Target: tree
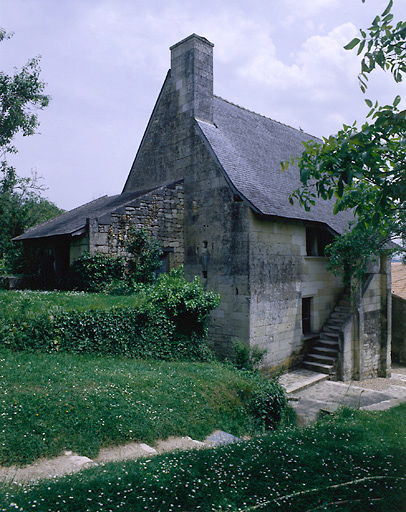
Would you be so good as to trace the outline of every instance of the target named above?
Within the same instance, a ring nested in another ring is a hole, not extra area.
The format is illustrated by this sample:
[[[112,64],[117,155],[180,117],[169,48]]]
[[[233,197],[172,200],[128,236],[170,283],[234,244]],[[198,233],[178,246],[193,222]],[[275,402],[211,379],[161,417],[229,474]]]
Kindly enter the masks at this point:
[[[317,199],[335,199],[334,213],[351,208],[355,214],[355,220],[348,232],[334,241],[328,249],[331,259],[331,266],[342,275],[347,283],[352,277],[363,278],[371,256],[390,252],[390,240],[396,240],[405,251],[406,243],[406,111],[399,108],[402,99],[398,95],[390,105],[380,106],[368,99],[364,100],[370,109],[365,123],[359,129],[356,123],[344,126],[338,133],[322,140],[304,143],[305,149],[298,162],[302,186],[291,194],[291,203],[295,198],[308,211]],[[360,30],[360,37],[355,38],[343,48],[350,50],[357,49],[358,55],[362,56],[359,80],[361,90],[365,93],[367,89],[368,75],[378,67],[391,74],[395,82],[401,82],[406,70],[406,22],[400,21],[394,27],[392,12],[393,0],[389,4],[381,16],[376,16],[367,31]]]
[[[0,181],[0,274],[12,272],[22,272],[29,269],[30,265],[27,265],[27,258],[22,244],[13,242],[12,239],[31,227],[56,216],[64,211],[40,195],[41,188],[38,184],[38,180],[35,174],[30,178],[18,178],[13,167],[8,167],[8,171]],[[33,259],[31,254],[28,259]]]
[[[44,93],[45,85],[40,79],[39,57],[29,60],[20,70],[16,70],[12,76],[0,71],[0,263],[3,271],[14,271],[21,261],[21,247],[14,246],[11,239],[38,222],[46,220],[62,212],[54,204],[41,197],[40,193],[43,189],[39,184],[39,180],[35,174],[30,178],[22,178],[18,176],[15,169],[8,164],[7,156],[18,151],[12,142],[19,131],[24,136],[29,136],[35,134],[39,124],[36,111],[45,108],[49,103],[50,97]],[[13,34],[8,34],[0,27],[0,42],[11,38]]]
[[[7,153],[13,153],[17,151],[12,142],[16,134],[21,131],[24,136],[34,135],[39,124],[38,117],[31,109],[42,109],[49,105],[50,97],[44,93],[45,85],[40,79],[39,57],[29,60],[20,71],[15,71],[14,75],[10,76],[0,71],[0,154],[3,159]],[[4,30],[0,28],[0,41],[11,38],[13,34],[7,34]]]

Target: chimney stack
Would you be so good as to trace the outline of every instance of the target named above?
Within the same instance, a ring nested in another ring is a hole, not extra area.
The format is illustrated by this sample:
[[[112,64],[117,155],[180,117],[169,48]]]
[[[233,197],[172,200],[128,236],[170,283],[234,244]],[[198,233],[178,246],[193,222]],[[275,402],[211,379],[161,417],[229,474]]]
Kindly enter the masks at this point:
[[[193,33],[192,35],[174,45],[170,48],[171,52],[171,76],[179,95],[179,107],[181,112],[187,113],[191,116],[213,124],[213,49],[214,45],[206,39]]]

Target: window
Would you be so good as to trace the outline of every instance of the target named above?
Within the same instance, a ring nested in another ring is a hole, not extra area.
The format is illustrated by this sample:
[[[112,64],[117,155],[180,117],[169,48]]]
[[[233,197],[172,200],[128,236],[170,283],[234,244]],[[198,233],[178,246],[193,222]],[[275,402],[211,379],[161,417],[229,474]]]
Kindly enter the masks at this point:
[[[306,227],[306,256],[325,256],[325,247],[333,241],[334,237],[330,232],[325,229],[310,227]]]
[[[312,332],[311,329],[312,326],[311,323],[312,297],[307,297],[309,298],[302,298],[302,331],[304,335],[310,334]]]

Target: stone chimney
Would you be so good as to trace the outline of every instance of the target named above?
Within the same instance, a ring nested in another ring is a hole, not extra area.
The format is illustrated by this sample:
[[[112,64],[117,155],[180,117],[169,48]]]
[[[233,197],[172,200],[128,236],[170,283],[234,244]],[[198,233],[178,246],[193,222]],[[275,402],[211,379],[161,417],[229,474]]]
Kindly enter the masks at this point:
[[[187,113],[191,116],[207,122],[213,123],[213,49],[214,45],[206,39],[195,34],[192,35],[174,45],[170,48],[171,52],[171,76],[174,82],[175,87],[179,94],[179,107],[181,112]]]

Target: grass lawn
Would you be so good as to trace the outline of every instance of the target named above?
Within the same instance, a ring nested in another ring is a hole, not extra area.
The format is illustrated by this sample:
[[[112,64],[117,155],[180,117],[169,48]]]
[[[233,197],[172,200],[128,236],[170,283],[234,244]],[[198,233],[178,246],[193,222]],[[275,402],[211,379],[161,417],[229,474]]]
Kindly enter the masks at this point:
[[[50,314],[59,310],[67,310],[84,311],[90,309],[109,309],[115,306],[126,307],[133,307],[138,300],[137,295],[121,296],[116,296],[101,294],[80,292],[34,291],[26,290],[18,291],[0,290],[0,324],[4,322],[11,322],[20,319],[27,319],[46,312]]]
[[[179,436],[189,435],[199,441],[216,429],[222,429],[236,435],[248,434],[254,427],[241,398],[249,395],[254,384],[253,379],[229,367],[216,363],[149,362],[116,357],[106,357],[60,353],[51,354],[18,352],[0,348],[0,465],[27,464],[39,458],[56,456],[67,450],[91,457],[96,455],[101,447],[133,441],[152,442],[172,435]]]
[[[255,438],[251,441],[210,450],[163,455],[150,459],[120,463],[112,463],[54,481],[49,481],[26,487],[3,486],[0,490],[1,511],[17,510],[22,511],[34,510],[46,512],[161,511],[241,511],[250,512],[279,510],[305,512],[328,511],[351,512],[375,511],[382,512],[401,512],[405,510],[406,494],[406,403],[396,408],[384,412],[343,411],[306,429],[286,429]]]

